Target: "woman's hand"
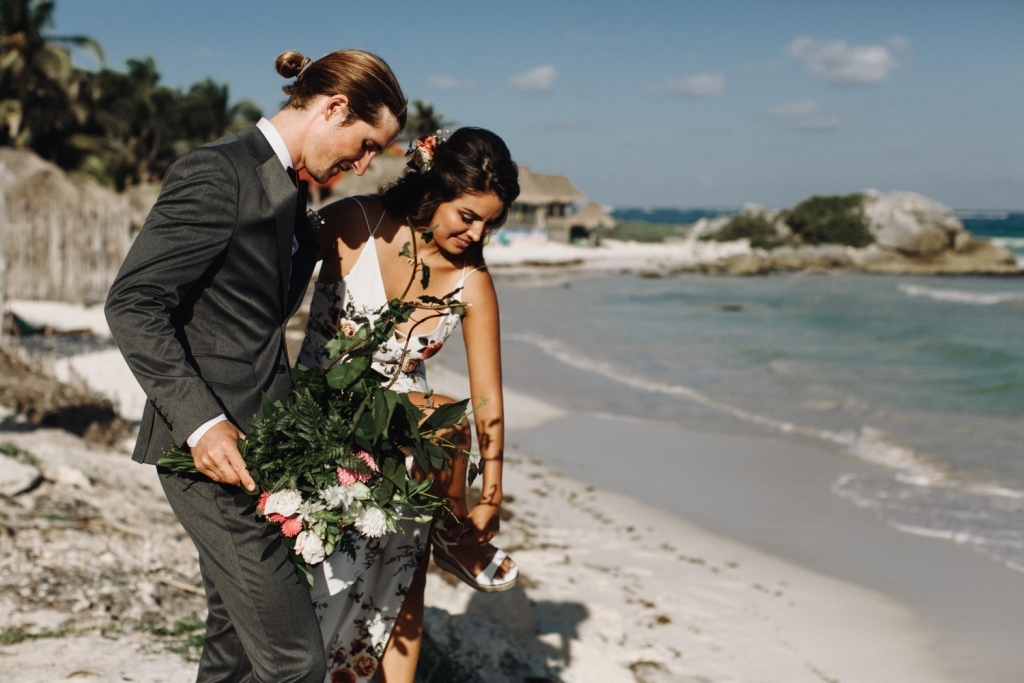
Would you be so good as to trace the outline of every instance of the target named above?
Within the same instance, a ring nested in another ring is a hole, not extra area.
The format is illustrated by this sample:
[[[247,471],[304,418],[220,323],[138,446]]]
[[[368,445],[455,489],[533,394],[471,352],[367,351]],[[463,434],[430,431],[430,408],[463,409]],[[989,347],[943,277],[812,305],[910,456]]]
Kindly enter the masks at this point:
[[[498,533],[500,524],[500,504],[478,503],[469,513],[463,521],[465,529],[464,533],[466,538],[471,538],[479,544],[487,543]]]

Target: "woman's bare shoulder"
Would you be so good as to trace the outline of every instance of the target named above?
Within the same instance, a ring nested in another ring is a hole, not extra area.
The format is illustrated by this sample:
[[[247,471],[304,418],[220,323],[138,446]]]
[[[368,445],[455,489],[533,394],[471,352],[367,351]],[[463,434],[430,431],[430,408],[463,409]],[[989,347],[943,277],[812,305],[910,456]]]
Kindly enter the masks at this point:
[[[321,242],[325,236],[330,240],[340,239],[347,244],[359,244],[364,242],[373,226],[380,218],[383,211],[383,206],[378,196],[353,196],[344,198],[322,207],[319,213],[324,222],[321,232]]]

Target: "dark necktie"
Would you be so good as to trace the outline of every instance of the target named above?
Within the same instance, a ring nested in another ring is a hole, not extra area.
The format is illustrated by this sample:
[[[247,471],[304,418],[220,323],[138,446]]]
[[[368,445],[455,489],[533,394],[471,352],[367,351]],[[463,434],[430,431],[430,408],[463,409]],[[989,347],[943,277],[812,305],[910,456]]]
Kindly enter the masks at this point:
[[[299,180],[296,172],[294,168],[289,167],[287,170],[288,175],[296,187],[298,192],[297,203],[297,220],[305,219],[308,201],[308,182]]]

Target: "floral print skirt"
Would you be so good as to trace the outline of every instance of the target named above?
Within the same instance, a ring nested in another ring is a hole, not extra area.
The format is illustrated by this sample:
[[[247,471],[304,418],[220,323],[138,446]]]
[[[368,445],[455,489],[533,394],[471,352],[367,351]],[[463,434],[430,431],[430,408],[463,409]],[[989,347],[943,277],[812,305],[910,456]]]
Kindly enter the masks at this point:
[[[429,523],[405,521],[398,532],[378,538],[360,538],[356,544],[355,559],[343,551],[336,552],[313,569],[314,583],[311,595],[319,621],[325,647],[328,666],[327,683],[355,683],[372,680],[418,566],[426,550]]]

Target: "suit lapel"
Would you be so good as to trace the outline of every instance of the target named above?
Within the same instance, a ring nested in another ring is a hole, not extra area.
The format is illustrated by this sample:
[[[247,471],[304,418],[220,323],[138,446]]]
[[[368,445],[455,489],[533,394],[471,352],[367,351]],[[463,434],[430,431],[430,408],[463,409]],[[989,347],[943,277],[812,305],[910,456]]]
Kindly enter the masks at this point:
[[[280,299],[283,309],[286,301],[290,280],[289,276],[292,259],[292,243],[295,227],[297,192],[281,163],[276,156],[272,156],[256,169],[258,175],[275,214],[278,237],[278,254],[280,270]]]
[[[295,235],[300,247],[290,262],[292,270],[288,294],[284,311],[286,319],[292,316],[301,303],[320,252],[320,243],[316,232],[307,220],[296,221]]]

